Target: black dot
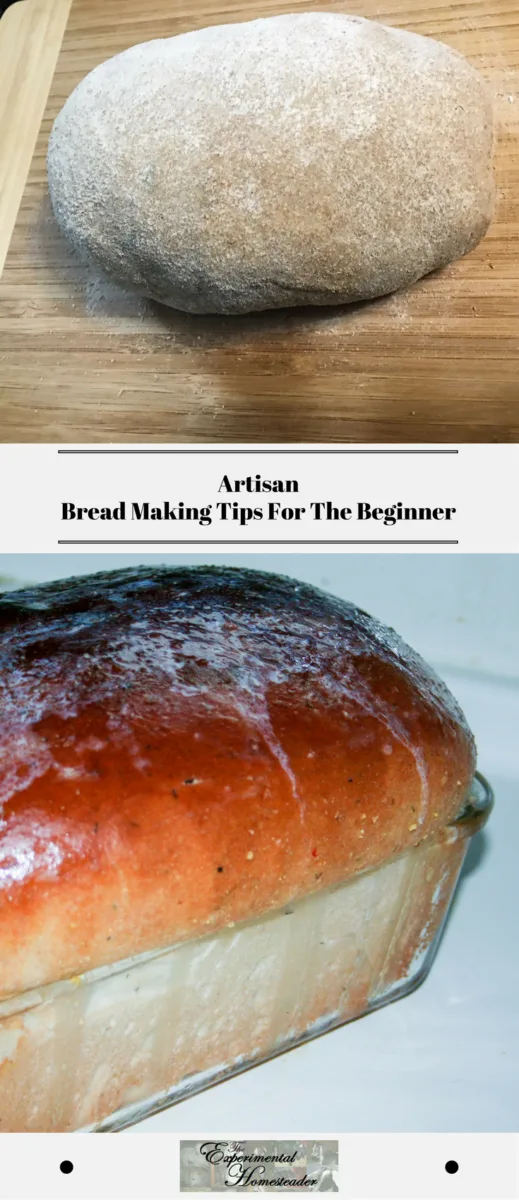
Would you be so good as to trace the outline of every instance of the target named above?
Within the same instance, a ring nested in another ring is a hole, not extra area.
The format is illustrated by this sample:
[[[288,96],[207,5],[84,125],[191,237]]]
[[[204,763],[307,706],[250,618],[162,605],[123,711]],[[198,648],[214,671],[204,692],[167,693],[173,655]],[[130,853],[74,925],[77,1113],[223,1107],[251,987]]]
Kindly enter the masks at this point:
[[[65,1174],[69,1174],[74,1170],[73,1163],[69,1160],[63,1160],[60,1164],[60,1171]]]
[[[457,1173],[459,1169],[459,1164],[454,1160],[449,1160],[445,1165],[445,1169],[447,1173],[452,1174],[452,1175]]]

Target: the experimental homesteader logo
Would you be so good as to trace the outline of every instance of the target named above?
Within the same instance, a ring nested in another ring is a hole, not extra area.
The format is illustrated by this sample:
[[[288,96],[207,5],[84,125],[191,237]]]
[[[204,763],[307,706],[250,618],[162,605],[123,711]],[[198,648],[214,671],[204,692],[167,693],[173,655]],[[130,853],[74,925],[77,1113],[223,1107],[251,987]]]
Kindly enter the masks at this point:
[[[201,1141],[180,1141],[180,1188],[181,1192],[220,1191],[235,1188],[248,1191],[283,1191],[297,1194],[327,1191],[338,1191],[338,1141],[302,1141],[210,1140]]]

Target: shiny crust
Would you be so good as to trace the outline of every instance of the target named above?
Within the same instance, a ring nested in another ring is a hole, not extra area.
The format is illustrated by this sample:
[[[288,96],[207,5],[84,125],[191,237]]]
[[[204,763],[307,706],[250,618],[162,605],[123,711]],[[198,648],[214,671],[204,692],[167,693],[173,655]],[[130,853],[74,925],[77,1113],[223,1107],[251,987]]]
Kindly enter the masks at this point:
[[[441,681],[394,633],[358,609],[299,582],[260,572],[202,567],[127,570],[68,581],[0,596],[0,995],[8,995],[250,918],[383,862],[457,817],[476,766],[474,742],[456,703]]]

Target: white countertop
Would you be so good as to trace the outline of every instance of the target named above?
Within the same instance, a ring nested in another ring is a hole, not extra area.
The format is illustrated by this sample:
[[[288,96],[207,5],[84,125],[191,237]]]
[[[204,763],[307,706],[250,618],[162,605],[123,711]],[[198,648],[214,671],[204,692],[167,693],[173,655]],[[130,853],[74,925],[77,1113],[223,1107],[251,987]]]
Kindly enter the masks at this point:
[[[283,1130],[283,1134],[369,1132],[513,1132],[519,1128],[519,1025],[519,956],[517,946],[517,915],[519,911],[519,873],[516,859],[519,842],[519,686],[500,677],[442,672],[460,702],[478,740],[480,769],[496,790],[496,806],[487,827],[472,843],[440,948],[428,979],[415,994],[215,1087],[133,1127],[132,1132],[218,1133],[225,1131],[234,1135]]]

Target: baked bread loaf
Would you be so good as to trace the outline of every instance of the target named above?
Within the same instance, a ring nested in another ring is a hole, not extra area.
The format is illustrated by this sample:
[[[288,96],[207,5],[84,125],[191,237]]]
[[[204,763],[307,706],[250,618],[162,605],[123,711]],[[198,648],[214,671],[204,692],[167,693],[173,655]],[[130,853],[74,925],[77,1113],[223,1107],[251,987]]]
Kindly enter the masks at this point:
[[[380,864],[434,834],[460,814],[474,774],[475,744],[456,703],[440,680],[396,634],[358,609],[309,586],[279,576],[232,568],[141,568],[81,578],[2,595],[0,603],[0,996],[7,996],[252,918]]]
[[[58,224],[79,251],[120,284],[168,305],[194,313],[238,313],[294,305],[342,303],[380,296],[410,283],[472,250],[488,229],[494,205],[492,103],[484,80],[460,54],[429,38],[341,13],[309,12],[205,29],[138,45],[98,66],[76,88],[55,121],[48,148],[49,191]]]

